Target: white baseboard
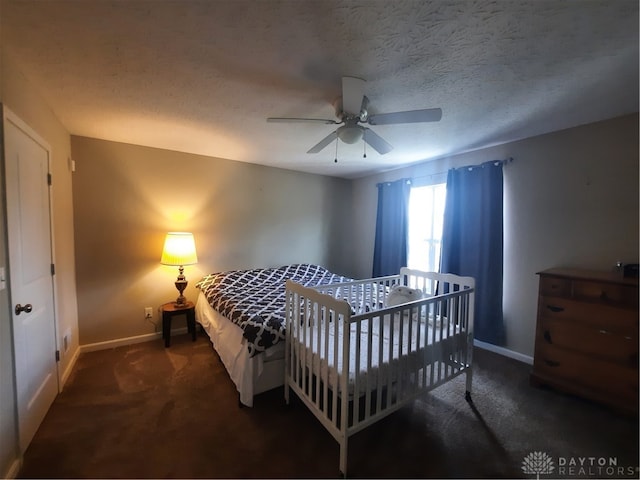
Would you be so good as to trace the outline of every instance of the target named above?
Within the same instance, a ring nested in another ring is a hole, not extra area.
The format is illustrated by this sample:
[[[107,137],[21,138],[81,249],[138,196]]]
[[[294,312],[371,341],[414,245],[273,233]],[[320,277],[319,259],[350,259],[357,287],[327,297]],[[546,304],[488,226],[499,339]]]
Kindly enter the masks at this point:
[[[79,346],[73,354],[65,370],[62,374],[60,380],[60,386],[59,390],[62,391],[72,371],[81,352],[81,348]]]
[[[508,357],[531,365],[533,364],[533,357],[529,356],[498,346],[488,343],[477,340],[474,339],[474,346]]]
[[[20,458],[16,458],[12,463],[11,465],[2,478],[7,479],[16,479],[20,471],[22,464],[22,459]]]
[[[154,333],[146,334],[94,343],[79,346],[80,353],[83,353],[102,350],[151,341],[158,340],[162,337],[162,332],[156,332]],[[176,329],[171,331],[172,335],[187,333],[187,327]]]

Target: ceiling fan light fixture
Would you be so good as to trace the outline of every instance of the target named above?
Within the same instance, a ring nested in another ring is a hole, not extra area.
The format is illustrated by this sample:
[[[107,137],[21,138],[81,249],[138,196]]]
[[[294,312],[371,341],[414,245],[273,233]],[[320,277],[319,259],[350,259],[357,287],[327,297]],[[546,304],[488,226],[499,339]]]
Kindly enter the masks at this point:
[[[337,128],[337,134],[339,139],[348,144],[353,144],[357,142],[363,138],[364,132],[364,127],[357,125],[345,125]]]

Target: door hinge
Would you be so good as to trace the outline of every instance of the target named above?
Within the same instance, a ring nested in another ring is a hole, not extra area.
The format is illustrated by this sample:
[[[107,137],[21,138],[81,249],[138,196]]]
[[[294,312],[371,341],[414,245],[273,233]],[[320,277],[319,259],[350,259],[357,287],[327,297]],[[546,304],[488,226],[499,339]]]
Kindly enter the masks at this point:
[[[50,187],[52,184],[52,175],[51,173],[47,173],[47,182]]]
[[[60,351],[58,350],[56,350],[55,354],[55,358],[58,363],[60,360]]]
[[[52,263],[51,266],[51,274],[52,276],[55,275],[55,264]]]

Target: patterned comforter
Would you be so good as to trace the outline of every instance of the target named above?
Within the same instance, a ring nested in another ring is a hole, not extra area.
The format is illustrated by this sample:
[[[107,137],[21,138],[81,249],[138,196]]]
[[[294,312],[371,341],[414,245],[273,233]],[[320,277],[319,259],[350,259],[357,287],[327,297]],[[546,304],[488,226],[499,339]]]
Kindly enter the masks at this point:
[[[296,264],[276,268],[237,270],[208,274],[196,285],[205,295],[211,306],[241,328],[248,345],[250,356],[257,354],[285,339],[285,321],[284,317],[286,280],[290,279],[305,286],[314,286],[351,281],[352,279],[335,274],[320,266],[309,264]]]

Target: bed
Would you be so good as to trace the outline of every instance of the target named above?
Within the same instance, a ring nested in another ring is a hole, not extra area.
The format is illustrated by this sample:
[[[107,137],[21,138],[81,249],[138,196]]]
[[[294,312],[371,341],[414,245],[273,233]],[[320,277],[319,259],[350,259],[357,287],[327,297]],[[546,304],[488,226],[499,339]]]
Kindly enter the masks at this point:
[[[417,396],[466,373],[466,399],[470,400],[472,373],[474,278],[448,274],[430,273],[403,268],[398,275],[309,287],[290,280],[286,281],[285,401],[289,403],[292,390],[340,444],[339,468],[342,475],[347,473],[347,449],[349,437],[414,400]],[[401,286],[419,292],[418,299],[391,306],[390,295]]]
[[[252,407],[255,395],[283,385],[285,367],[284,363],[285,337],[284,311],[285,303],[285,281],[290,279],[305,287],[347,282],[352,279],[334,273],[319,265],[307,264],[294,264],[279,267],[239,270],[212,273],[203,277],[196,285],[199,291],[195,309],[196,319],[208,336],[236,387],[241,405]]]

